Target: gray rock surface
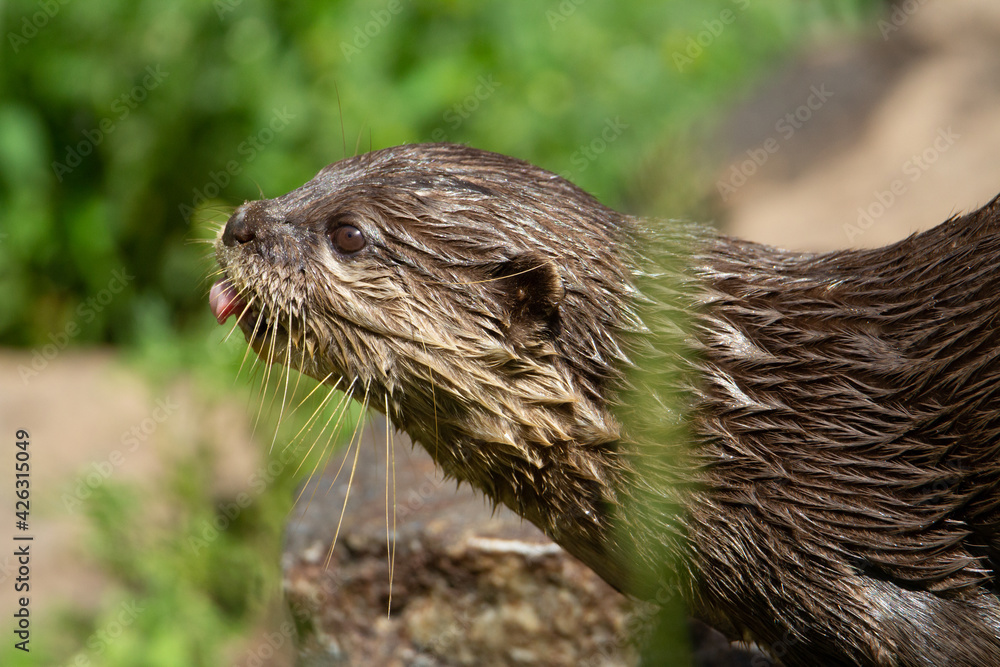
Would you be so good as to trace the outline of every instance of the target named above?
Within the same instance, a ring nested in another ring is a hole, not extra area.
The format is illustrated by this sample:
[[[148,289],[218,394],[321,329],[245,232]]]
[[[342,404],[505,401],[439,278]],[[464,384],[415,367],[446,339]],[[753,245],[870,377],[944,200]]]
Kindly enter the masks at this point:
[[[348,504],[335,548],[329,551],[345,501],[353,452],[337,480],[338,461],[328,466],[326,474],[308,482],[287,528],[283,568],[286,597],[300,630],[300,665],[449,665],[589,665],[605,667],[637,664],[638,654],[633,640],[651,627],[656,610],[625,598],[534,527],[505,508],[491,508],[479,493],[441,478],[428,455],[399,434],[395,435],[395,530],[390,510],[387,531],[385,426],[383,421],[364,431]],[[750,653],[732,650],[720,634],[698,624],[692,634],[698,642],[696,657],[700,666],[750,665]]]

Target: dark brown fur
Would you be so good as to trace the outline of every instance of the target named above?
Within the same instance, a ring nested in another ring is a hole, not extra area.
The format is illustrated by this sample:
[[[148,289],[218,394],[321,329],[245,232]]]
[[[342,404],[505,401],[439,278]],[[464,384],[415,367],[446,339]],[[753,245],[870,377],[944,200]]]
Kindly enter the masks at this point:
[[[336,163],[292,194],[241,206],[216,244],[220,265],[250,305],[240,323],[259,353],[331,383],[342,376],[426,448],[446,472],[479,488],[529,519],[615,586],[638,597],[657,597],[663,561],[682,558],[670,583],[684,592],[693,612],[735,636],[750,636],[794,665],[1000,666],[1000,607],[995,572],[1000,560],[1000,323],[1000,205],[996,200],[982,209],[886,248],[815,255],[792,253],[737,240],[689,225],[640,221],[608,209],[570,183],[521,161],[460,146],[435,144],[392,148]],[[645,392],[659,395],[663,406],[637,421],[680,423],[690,436],[685,442],[644,443],[623,406]],[[361,229],[369,244],[357,255],[338,256],[327,235],[345,220]],[[684,349],[656,347],[655,337],[669,329]],[[658,450],[671,453],[673,466],[658,459]]]

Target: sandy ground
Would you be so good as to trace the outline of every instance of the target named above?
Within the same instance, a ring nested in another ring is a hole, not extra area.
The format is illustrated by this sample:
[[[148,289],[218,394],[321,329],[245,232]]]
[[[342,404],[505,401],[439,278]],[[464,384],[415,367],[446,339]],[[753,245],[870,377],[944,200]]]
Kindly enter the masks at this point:
[[[1000,189],[1000,4],[992,0],[931,0],[900,3],[896,16],[870,28],[867,38],[820,46],[781,71],[755,95],[737,107],[717,140],[730,157],[716,177],[725,216],[716,223],[732,234],[788,248],[817,250],[885,244],[989,201]],[[263,448],[250,442],[243,404],[210,408],[199,403],[190,387],[178,384],[161,393],[151,389],[135,374],[123,370],[110,352],[60,353],[42,372],[23,383],[18,368],[31,365],[32,351],[0,351],[0,432],[7,441],[2,450],[10,453],[15,428],[31,430],[34,505],[31,512],[33,612],[39,614],[67,605],[94,607],[106,589],[106,576],[88,565],[81,551],[81,514],[71,499],[108,477],[151,483],[181,443],[216,442],[230,465],[216,473],[219,490],[240,489],[252,472]],[[15,602],[8,592],[15,569],[7,547],[0,551],[0,615],[9,619]],[[14,506],[8,475],[0,485],[2,507]],[[143,435],[136,446],[126,436],[137,427]]]
[[[869,39],[825,46],[786,68],[734,113],[719,142],[730,149],[729,163],[717,174],[716,189],[725,204],[724,230],[737,236],[792,249],[821,251],[853,246],[877,247],[938,224],[952,215],[976,209],[1000,193],[1000,4],[989,0],[900,2],[892,14],[870,28]]]

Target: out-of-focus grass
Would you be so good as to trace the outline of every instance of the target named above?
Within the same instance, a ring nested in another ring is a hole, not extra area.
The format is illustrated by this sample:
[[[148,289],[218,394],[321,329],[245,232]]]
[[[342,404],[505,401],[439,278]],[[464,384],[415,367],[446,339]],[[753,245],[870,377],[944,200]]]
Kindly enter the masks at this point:
[[[171,459],[166,480],[146,487],[106,479],[79,505],[89,525],[87,550],[90,561],[110,575],[112,586],[100,592],[99,610],[92,615],[68,608],[51,617],[35,618],[31,656],[15,652],[10,641],[0,647],[0,664],[8,665],[203,666],[242,664],[253,644],[249,635],[263,623],[273,627],[281,621],[280,561],[284,525],[292,508],[297,482],[332,455],[326,438],[318,436],[333,407],[321,405],[324,392],[305,398],[314,384],[306,382],[288,396],[290,404],[303,406],[282,420],[273,452],[253,466],[253,473],[241,491],[220,497],[213,495],[212,471],[217,469],[214,443],[203,442],[190,454]],[[228,373],[223,383],[206,379],[201,388],[207,401],[219,400],[218,384],[232,394],[232,360],[217,365]],[[269,442],[275,423],[273,414],[264,417],[258,427],[260,441]],[[268,394],[248,396],[251,414],[262,400],[266,407],[278,382],[273,377]],[[351,433],[361,414],[356,404],[347,412],[342,433]],[[318,426],[295,438],[318,407]],[[307,451],[315,440],[318,446],[311,452]],[[250,393],[236,388],[235,394]]]

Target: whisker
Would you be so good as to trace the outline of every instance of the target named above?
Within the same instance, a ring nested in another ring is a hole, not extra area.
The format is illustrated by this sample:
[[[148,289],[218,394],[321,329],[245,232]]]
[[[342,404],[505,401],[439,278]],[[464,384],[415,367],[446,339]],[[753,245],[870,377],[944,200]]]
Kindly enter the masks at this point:
[[[292,343],[291,339],[292,323],[291,314],[289,311],[288,316],[288,335],[286,339],[286,355],[284,367],[285,367],[284,375],[285,375],[284,389],[280,406],[279,413],[275,430],[269,450],[269,455],[273,450],[274,445],[277,439],[284,410],[287,400],[290,376],[292,371],[291,364],[291,355]]]
[[[354,427],[354,431],[352,432],[350,442],[357,440],[360,442],[360,434],[365,421],[359,416],[359,418]],[[370,382],[365,385],[365,393],[361,408],[361,416],[367,410],[369,395]],[[335,476],[327,490],[327,494],[332,490],[337,480]]]
[[[362,127],[359,131],[357,138],[355,147],[354,151],[354,155],[358,155],[364,128]]]
[[[292,391],[293,396],[297,396],[299,384],[304,374],[300,369],[304,366],[305,354],[305,347],[304,347],[298,351],[302,360],[299,366],[299,371],[296,376],[296,381]],[[306,314],[302,313],[302,332],[300,339],[304,344],[306,332],[308,331],[305,315]],[[322,384],[332,375],[331,371],[324,379],[319,382]],[[290,414],[294,414],[295,410],[298,406],[295,407]],[[291,322],[290,320],[289,335],[291,332]]]
[[[241,321],[257,300],[256,296],[253,296],[242,313],[240,313],[230,333],[225,340],[228,340],[229,336],[238,328]],[[246,361],[253,347],[249,343],[245,350],[243,359],[236,375],[236,379],[239,378]],[[252,329],[253,333],[259,329],[263,316],[263,309],[262,309]]]
[[[396,493],[394,447],[391,426],[389,419],[389,396],[387,391],[385,395],[386,435],[386,519],[387,541],[387,555],[389,575],[388,601],[387,608],[387,617],[391,615],[392,589],[394,574],[394,560],[396,543],[395,539],[396,533]],[[392,520],[391,543],[390,540],[389,515],[389,478],[390,460],[391,458],[392,482]]]
[[[251,297],[250,301],[248,301],[243,311],[236,318],[230,330],[223,340],[223,343],[227,342],[232,335],[239,327],[240,323],[245,315],[252,307],[257,297]],[[252,348],[249,344],[245,350],[244,361],[245,361],[247,355]],[[258,321],[253,328],[256,331],[260,323],[260,319]],[[237,373],[237,379],[240,373],[242,369],[242,362],[241,366]],[[263,310],[259,316],[263,317]]]
[[[315,465],[295,502],[297,504],[305,490],[320,467],[321,462],[325,468],[332,456],[334,448],[332,444],[338,440],[344,424],[344,418],[353,396],[355,381],[350,385],[317,437],[306,456],[307,457],[328,427],[332,419],[337,416],[336,422],[333,433],[324,446],[324,453],[319,456]],[[350,442],[348,449],[334,478],[333,483],[337,480],[346,462],[350,449]],[[316,484],[303,512],[307,511],[320,485]],[[305,457],[298,467],[305,463]],[[329,448],[329,455],[324,454]],[[332,390],[328,396],[332,396]]]
[[[543,265],[539,264],[518,272],[479,280],[469,281],[456,281],[430,280],[421,278],[417,278],[422,284],[433,285],[465,286],[490,283],[505,280],[525,274],[540,269]],[[556,267],[555,261],[546,258],[544,262]]]
[[[317,435],[312,444],[307,451],[303,460],[293,473],[297,474],[308,457],[318,443],[319,439],[329,426],[329,421],[349,404],[350,397],[352,393],[353,384],[341,397],[341,398],[327,422]],[[297,440],[303,431],[310,432],[315,425],[317,416],[328,405],[330,400],[335,393],[335,386],[327,395],[313,413],[307,422],[303,426],[293,440]],[[335,431],[338,427],[335,424]]]
[[[203,277],[202,282],[207,283],[212,278],[223,275],[225,274],[225,270],[218,267],[214,269],[206,269],[206,272]],[[202,296],[207,297],[211,289],[211,286],[206,286]],[[205,255],[205,259],[208,259],[213,255],[209,253]]]
[[[357,463],[360,451],[360,439],[359,437],[355,449],[355,453],[348,482],[344,501],[333,540],[324,565],[325,569],[329,567],[342,525],[343,519],[345,515],[354,476],[356,471]],[[367,410],[370,388],[370,382],[365,385],[365,395],[362,409],[362,413]],[[352,437],[352,441],[360,432],[359,428],[361,421],[360,419]]]
[[[342,133],[342,143],[343,141],[342,155],[345,159],[347,157],[346,138],[346,132],[344,126],[344,116],[339,93],[339,87],[335,81],[334,83],[338,106],[338,110],[340,118],[340,122]]]
[[[270,380],[274,366],[274,354],[276,342],[276,331],[277,323],[273,322],[269,322],[269,342],[266,359],[266,370],[264,379],[260,393],[260,404],[251,434],[251,438],[255,434],[264,410],[264,404],[266,400],[266,394],[270,384]],[[270,312],[274,313],[276,304],[264,304]],[[262,307],[262,314],[264,311],[264,307]]]
[[[293,407],[289,415],[290,416],[295,414],[299,408],[301,408],[316,391],[325,386],[327,381],[334,373],[330,372],[321,380],[317,384],[297,405]],[[332,387],[334,390],[338,386],[343,379],[341,376]],[[293,390],[293,395],[296,395],[297,391]],[[301,378],[302,374],[300,372],[299,377]]]

